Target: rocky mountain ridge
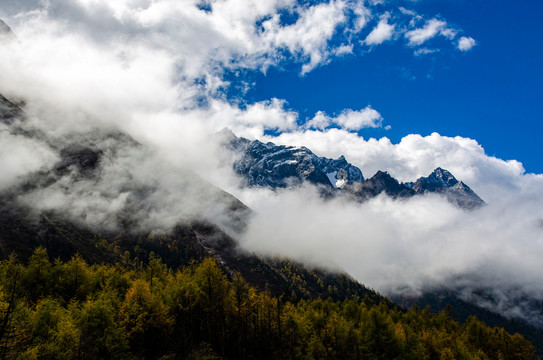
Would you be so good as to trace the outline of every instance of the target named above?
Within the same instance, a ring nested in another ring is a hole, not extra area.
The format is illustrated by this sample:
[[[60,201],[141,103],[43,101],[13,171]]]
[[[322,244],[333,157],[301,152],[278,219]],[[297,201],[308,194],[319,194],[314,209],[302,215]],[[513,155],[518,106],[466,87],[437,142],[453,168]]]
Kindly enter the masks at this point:
[[[307,181],[313,184],[325,186],[329,188],[342,188],[350,184],[363,182],[364,178],[360,169],[347,162],[344,156],[334,159],[319,157],[306,147],[276,145],[272,143],[264,143],[257,140],[253,141],[235,136],[230,130],[224,129],[219,134],[224,145],[230,150],[240,155],[234,164],[235,172],[245,177],[248,186],[255,187],[283,188]]]
[[[448,171],[439,167],[434,170],[429,176],[419,178],[415,182],[401,183],[385,171],[379,171],[369,179],[364,179],[360,169],[347,161],[343,155],[336,159],[320,157],[304,146],[294,146],[276,145],[272,142],[264,143],[257,140],[251,141],[242,137],[238,137],[227,128],[218,133],[225,147],[237,155],[233,165],[234,171],[246,180],[247,186],[254,187],[264,187],[275,189],[295,186],[305,182],[322,187],[337,194],[346,195],[358,201],[366,201],[383,193],[392,198],[406,198],[429,193],[435,193],[443,196],[452,203],[462,208],[471,209],[484,205],[484,201],[466,184],[458,180]]]
[[[427,177],[422,177],[413,183],[406,183],[405,185],[413,190],[418,194],[433,193],[443,194],[450,202],[464,208],[475,208],[484,204],[484,202],[471,188],[461,181],[457,180],[449,171],[438,167]]]

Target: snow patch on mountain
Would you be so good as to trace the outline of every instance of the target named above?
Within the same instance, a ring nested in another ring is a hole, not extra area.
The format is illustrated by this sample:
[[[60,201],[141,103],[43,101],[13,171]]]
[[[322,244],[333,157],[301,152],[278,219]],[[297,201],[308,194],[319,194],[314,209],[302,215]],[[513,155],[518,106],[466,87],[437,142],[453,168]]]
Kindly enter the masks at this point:
[[[407,198],[428,193],[436,193],[442,195],[450,202],[466,209],[472,209],[483,205],[484,201],[464,183],[458,180],[447,170],[440,168],[435,169],[428,177],[421,177],[414,182],[400,183],[387,172],[379,171],[369,179],[365,180],[360,169],[349,163],[343,155],[336,159],[320,157],[304,146],[293,146],[277,145],[271,142],[265,143],[258,140],[251,141],[244,138],[238,138],[230,129],[224,129],[218,134],[223,145],[237,155],[232,166],[236,173],[243,177],[250,187],[284,188],[298,185],[307,182],[333,190],[342,190],[336,194],[346,195],[357,201],[365,201],[383,193],[392,198]]]
[[[344,156],[334,159],[320,157],[304,146],[292,146],[276,145],[272,143],[263,143],[258,140],[251,141],[244,138],[239,138],[227,129],[220,132],[222,144],[239,155],[234,162],[233,166],[236,173],[244,177],[250,186],[274,188],[283,188],[300,183],[304,181],[334,189],[342,188],[348,184],[360,183],[365,180],[360,169],[347,162]]]

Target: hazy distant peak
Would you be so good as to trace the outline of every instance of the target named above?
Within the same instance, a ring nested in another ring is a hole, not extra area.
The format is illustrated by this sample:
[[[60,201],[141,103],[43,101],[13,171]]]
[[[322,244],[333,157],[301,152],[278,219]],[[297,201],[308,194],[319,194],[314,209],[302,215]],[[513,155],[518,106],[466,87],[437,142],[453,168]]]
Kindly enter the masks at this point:
[[[1,94],[0,95],[0,122],[3,122],[9,124],[13,123],[14,120],[23,116],[23,112],[21,108],[10,101]]]
[[[7,33],[11,32],[12,33],[11,29],[4,21],[0,19],[0,33]]]
[[[0,19],[0,41],[3,40],[13,40],[17,38],[11,29],[4,21]]]

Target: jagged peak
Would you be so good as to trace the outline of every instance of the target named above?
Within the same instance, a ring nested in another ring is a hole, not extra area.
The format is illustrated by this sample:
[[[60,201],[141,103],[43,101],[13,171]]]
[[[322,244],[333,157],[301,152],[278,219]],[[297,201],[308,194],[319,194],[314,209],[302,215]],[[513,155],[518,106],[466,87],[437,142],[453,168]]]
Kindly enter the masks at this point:
[[[430,183],[434,187],[451,187],[457,184],[458,180],[454,176],[452,173],[447,170],[440,167],[437,167],[431,174],[426,177],[422,177],[418,179],[415,183],[415,188],[424,187],[428,186]]]
[[[456,180],[456,179],[452,174],[452,173],[447,170],[440,167],[438,167],[429,175],[431,176],[435,176],[441,178],[453,179]]]
[[[378,182],[395,186],[396,185],[400,185],[400,184],[397,179],[396,179],[392,176],[386,171],[378,170],[372,177],[367,180],[366,181],[366,182],[373,183]]]
[[[349,163],[343,155],[336,159],[321,157],[315,154],[305,146],[297,146],[277,145],[271,142],[265,143],[259,140],[250,141],[242,137],[238,138],[230,137],[232,142],[240,145],[229,146],[229,148],[240,152],[240,158],[233,164],[236,172],[246,177],[250,186],[264,186],[272,188],[286,187],[293,183],[295,184],[305,181],[318,185],[323,185],[333,188],[341,188],[351,183],[360,183],[364,181],[363,175],[359,168]],[[222,129],[228,135],[231,131]]]
[[[386,171],[379,170],[371,177],[374,178],[394,178]]]
[[[452,173],[445,169],[438,167],[427,177],[421,177],[413,184],[412,189],[421,194],[431,192],[444,194],[451,202],[455,203],[464,208],[475,208],[484,204],[484,201],[467,185],[461,181],[457,180]]]
[[[221,130],[236,142],[243,142],[242,146],[235,146],[236,150],[241,151],[242,155],[234,164],[234,168],[237,173],[246,177],[250,186],[263,186],[273,188],[286,187],[306,181],[318,185],[322,185],[351,192],[363,200],[383,192],[395,198],[404,198],[429,192],[445,194],[449,200],[463,207],[473,208],[484,202],[466,185],[458,180],[447,170],[438,166],[429,176],[419,178],[415,183],[401,183],[387,171],[379,170],[370,178],[365,181],[360,169],[348,162],[343,154],[336,159],[320,157],[304,146],[296,146],[276,145],[272,142],[264,143],[259,140],[252,141],[242,138],[235,137],[229,129]]]

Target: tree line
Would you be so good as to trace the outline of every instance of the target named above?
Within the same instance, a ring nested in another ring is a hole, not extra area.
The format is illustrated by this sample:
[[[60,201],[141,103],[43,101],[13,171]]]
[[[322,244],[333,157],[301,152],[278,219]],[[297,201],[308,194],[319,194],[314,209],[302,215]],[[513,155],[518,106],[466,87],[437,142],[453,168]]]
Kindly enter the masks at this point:
[[[385,301],[377,302],[369,297],[361,298],[354,297],[341,301],[329,299],[303,299],[295,301],[286,297],[274,297],[267,291],[261,291],[251,286],[238,274],[225,273],[214,259],[209,258],[174,271],[152,254],[146,264],[123,261],[112,264],[89,264],[76,254],[70,261],[50,260],[44,248],[38,248],[24,265],[14,256],[0,262],[0,359],[308,359],[437,359],[535,359],[533,346],[518,334],[511,335],[500,328],[490,328],[472,316],[462,325],[453,319],[448,307],[438,314],[415,307],[407,311],[398,308]]]

